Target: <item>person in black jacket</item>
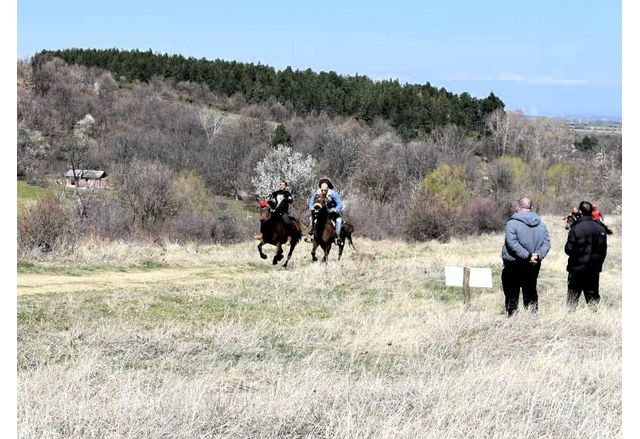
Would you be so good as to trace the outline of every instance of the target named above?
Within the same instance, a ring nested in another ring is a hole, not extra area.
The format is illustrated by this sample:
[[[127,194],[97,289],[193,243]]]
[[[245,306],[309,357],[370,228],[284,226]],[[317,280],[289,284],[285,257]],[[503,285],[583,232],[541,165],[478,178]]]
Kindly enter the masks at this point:
[[[593,206],[589,201],[582,201],[579,206],[581,216],[571,226],[565,246],[565,253],[569,256],[567,265],[568,277],[568,285],[567,304],[569,311],[574,311],[577,306],[581,293],[584,292],[586,303],[595,312],[600,299],[599,290],[599,277],[607,252],[607,234],[605,228],[598,222],[593,220],[592,216]]]
[[[274,191],[271,195],[269,202],[270,207],[273,209],[274,213],[280,215],[287,226],[288,226],[290,222],[289,216],[289,207],[293,200],[292,196],[287,186],[287,182],[281,179],[278,190]]]

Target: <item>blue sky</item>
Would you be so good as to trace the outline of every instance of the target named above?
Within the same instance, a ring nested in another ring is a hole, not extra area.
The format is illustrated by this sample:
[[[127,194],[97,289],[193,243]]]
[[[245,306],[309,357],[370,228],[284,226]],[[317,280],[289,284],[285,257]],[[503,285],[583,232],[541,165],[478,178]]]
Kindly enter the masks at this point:
[[[18,0],[17,5],[17,56],[26,59],[41,49],[90,48],[150,49],[156,52],[266,64],[280,70],[290,65],[295,69],[332,70],[343,75],[364,74],[374,79],[398,79],[402,82],[431,84],[458,93],[466,91],[477,97],[485,97],[492,91],[502,99],[509,110],[522,109],[526,114],[552,116],[596,116],[620,118],[622,105],[622,5],[620,0],[584,0],[520,2],[516,1],[387,1],[383,2],[341,1],[306,2],[302,1],[185,1],[177,2],[118,0],[106,2]]]

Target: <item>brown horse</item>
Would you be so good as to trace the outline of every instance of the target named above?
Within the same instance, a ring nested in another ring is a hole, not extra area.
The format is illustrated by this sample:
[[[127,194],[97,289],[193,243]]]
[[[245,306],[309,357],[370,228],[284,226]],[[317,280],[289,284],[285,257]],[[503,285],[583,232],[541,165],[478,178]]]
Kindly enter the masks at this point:
[[[578,209],[574,207],[571,213],[564,218],[565,222],[565,230],[569,230],[573,225],[582,215]],[[606,233],[609,235],[613,234],[613,232],[603,221],[598,211],[598,215],[593,217],[594,220],[604,227]]]
[[[323,195],[319,195],[315,200],[314,207],[312,213],[315,222],[313,238],[314,241],[311,253],[313,261],[317,261],[316,252],[317,247],[320,246],[324,253],[322,261],[326,263],[333,243],[337,236],[335,227],[332,222],[326,205],[327,201],[327,197]],[[355,249],[352,239],[352,235],[354,228],[352,225],[343,221],[341,232],[341,242],[338,246],[339,251],[338,256],[338,261],[341,258],[346,240],[348,241],[352,248]]]
[[[565,224],[565,230],[569,230],[574,223],[581,217],[581,214],[578,209],[574,207],[571,213],[565,217],[564,216]]]
[[[290,238],[288,255],[283,265],[286,268],[294,249],[301,238],[302,234],[300,223],[296,218],[289,216],[290,224],[286,225],[282,217],[277,214],[273,214],[272,210],[266,201],[260,203],[259,213],[260,211],[260,225],[261,239],[258,248],[259,254],[262,259],[267,259],[267,255],[263,253],[262,248],[264,244],[271,244],[276,246],[276,253],[273,258],[272,264],[275,265],[283,258],[283,252],[282,245],[287,243]]]

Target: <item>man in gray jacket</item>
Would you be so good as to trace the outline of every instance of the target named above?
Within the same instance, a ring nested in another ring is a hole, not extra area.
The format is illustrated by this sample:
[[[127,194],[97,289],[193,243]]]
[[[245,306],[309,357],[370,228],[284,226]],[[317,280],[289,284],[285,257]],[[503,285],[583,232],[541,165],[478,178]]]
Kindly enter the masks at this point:
[[[530,198],[521,198],[517,204],[516,211],[507,222],[505,232],[505,240],[502,251],[502,257],[504,265],[502,273],[502,282],[505,299],[505,309],[508,317],[517,311],[520,291],[522,289],[524,307],[534,313],[538,310],[537,280],[540,269],[541,262],[550,250],[550,244],[549,235],[546,227],[537,214],[531,211],[532,205]]]

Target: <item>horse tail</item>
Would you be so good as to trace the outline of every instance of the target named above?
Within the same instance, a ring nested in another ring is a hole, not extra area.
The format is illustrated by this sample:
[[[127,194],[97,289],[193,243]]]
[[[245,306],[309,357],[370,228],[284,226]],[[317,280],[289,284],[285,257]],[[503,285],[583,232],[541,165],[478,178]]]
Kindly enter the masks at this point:
[[[345,240],[349,242],[349,244],[353,250],[357,250],[356,249],[353,243],[352,236],[354,229],[353,225],[349,224],[350,223],[346,223],[344,224],[343,225],[343,231]]]
[[[357,250],[356,249],[353,243],[352,238],[350,232],[349,235],[347,237],[348,241],[350,245],[353,250]]]

